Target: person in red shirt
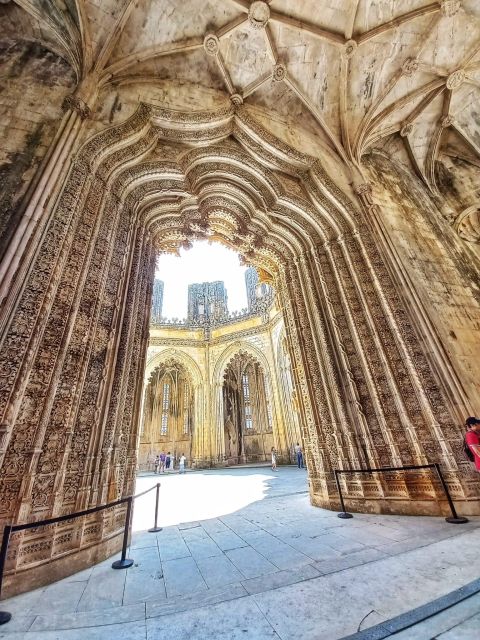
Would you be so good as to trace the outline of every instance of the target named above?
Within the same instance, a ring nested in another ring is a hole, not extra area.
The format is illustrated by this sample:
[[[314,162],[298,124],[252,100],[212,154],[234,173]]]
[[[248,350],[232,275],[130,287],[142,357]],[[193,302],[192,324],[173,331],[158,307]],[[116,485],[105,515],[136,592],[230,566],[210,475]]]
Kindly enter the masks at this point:
[[[465,436],[465,440],[470,449],[474,456],[474,463],[476,471],[480,473],[480,419],[475,417],[470,417],[466,419],[466,423],[468,430]]]

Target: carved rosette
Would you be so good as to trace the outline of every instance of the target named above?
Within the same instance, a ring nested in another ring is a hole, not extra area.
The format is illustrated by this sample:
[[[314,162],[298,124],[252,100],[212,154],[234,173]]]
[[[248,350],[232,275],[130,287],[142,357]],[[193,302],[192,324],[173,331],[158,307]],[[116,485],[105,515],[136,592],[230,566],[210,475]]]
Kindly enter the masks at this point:
[[[234,107],[240,107],[243,103],[243,98],[240,94],[236,93],[235,93],[230,96],[230,99]]]
[[[250,4],[248,15],[248,19],[251,26],[255,29],[263,29],[266,25],[270,17],[270,8],[267,3],[260,0],[256,0]]]
[[[216,57],[219,52],[219,41],[218,37],[214,34],[210,33],[205,36],[203,44],[206,54],[212,57]]]
[[[273,82],[281,82],[285,79],[286,75],[286,66],[280,63],[273,66],[272,77]]]

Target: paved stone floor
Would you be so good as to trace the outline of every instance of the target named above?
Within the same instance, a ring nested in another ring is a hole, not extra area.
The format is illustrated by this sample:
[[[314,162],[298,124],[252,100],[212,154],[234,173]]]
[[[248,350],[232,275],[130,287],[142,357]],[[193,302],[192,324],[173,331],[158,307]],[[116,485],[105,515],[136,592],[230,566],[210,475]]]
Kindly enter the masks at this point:
[[[378,624],[446,594],[479,577],[480,517],[462,525],[447,524],[443,518],[355,514],[353,520],[339,520],[335,513],[309,506],[305,471],[286,466],[274,474],[269,468],[230,469],[157,477],[151,475],[138,478],[138,492],[161,480],[161,532],[154,535],[143,530],[153,524],[153,492],[138,500],[134,517],[134,532],[129,554],[136,564],[126,571],[112,571],[110,560],[47,587],[2,602],[0,608],[14,613],[12,621],[0,628],[0,638],[32,640],[40,639],[167,640],[252,640],[301,638],[305,640],[334,640]],[[479,622],[468,603],[461,603],[441,617],[438,628],[441,640],[479,640]],[[431,627],[418,625],[418,635],[393,635],[397,640],[425,640],[433,638]]]

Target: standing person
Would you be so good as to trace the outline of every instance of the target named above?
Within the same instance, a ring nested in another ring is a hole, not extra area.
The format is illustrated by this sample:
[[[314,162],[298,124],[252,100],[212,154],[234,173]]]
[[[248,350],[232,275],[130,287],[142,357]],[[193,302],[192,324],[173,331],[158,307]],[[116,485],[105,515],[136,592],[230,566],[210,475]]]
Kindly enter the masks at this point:
[[[175,453],[172,453],[170,459],[170,470],[173,471],[174,471],[175,463]]]
[[[276,457],[276,452],[274,447],[272,447],[271,452],[272,471],[276,471],[277,470]]]
[[[165,467],[166,465],[166,470],[168,471],[170,470],[171,460],[171,455],[169,451],[166,456]]]
[[[179,461],[179,472],[180,474],[185,473],[185,468],[186,458],[184,454],[182,452],[182,454]]]
[[[301,447],[298,442],[297,442],[294,448],[294,451],[296,456],[298,468],[304,468],[303,459],[303,453]]]
[[[154,473],[157,474],[158,472],[160,460],[159,455],[157,454],[154,461]]]
[[[466,421],[467,431],[465,438],[465,442],[469,448],[474,457],[473,461],[472,461],[475,466],[476,471],[480,473],[480,419],[475,417],[469,417]]]
[[[164,451],[162,451],[160,455],[160,472],[165,472],[165,469],[166,455]]]

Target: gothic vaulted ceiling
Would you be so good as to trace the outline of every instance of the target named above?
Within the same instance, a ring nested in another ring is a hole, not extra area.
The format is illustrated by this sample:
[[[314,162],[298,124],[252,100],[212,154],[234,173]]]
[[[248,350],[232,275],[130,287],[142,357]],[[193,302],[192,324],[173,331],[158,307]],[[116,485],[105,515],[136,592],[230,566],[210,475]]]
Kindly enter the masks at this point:
[[[315,130],[340,158],[349,165],[360,167],[362,156],[373,147],[385,147],[401,152],[428,186],[435,187],[435,161],[442,148],[457,144],[477,156],[480,151],[480,0],[273,0],[269,2],[241,0],[18,0],[7,14],[14,30],[21,22],[20,14],[29,16],[23,32],[27,38],[38,38],[66,58],[75,70],[79,81],[93,74],[97,86],[104,87],[139,82],[157,82],[169,79],[197,83],[227,92],[235,105],[241,103]]]

